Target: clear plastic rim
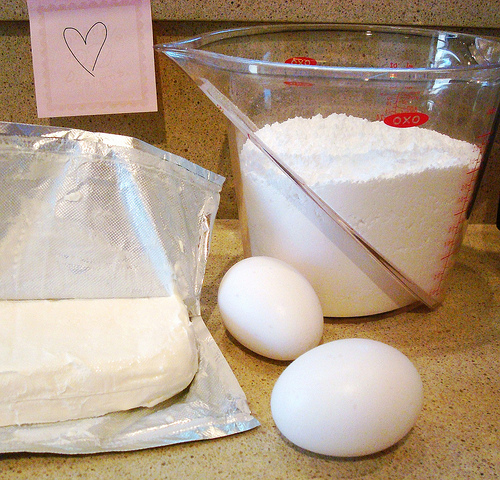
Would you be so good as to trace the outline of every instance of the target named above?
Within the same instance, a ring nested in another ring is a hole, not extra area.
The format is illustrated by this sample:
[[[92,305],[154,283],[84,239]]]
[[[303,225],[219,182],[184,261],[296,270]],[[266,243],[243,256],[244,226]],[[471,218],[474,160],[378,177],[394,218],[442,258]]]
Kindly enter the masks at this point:
[[[500,60],[492,62],[486,60],[482,63],[449,67],[419,67],[410,69],[402,67],[353,67],[308,65],[306,66],[238,57],[202,50],[201,47],[220,41],[241,37],[248,37],[261,34],[299,31],[324,30],[350,32],[373,32],[391,34],[405,34],[417,36],[434,37],[445,34],[448,38],[457,38],[474,43],[480,40],[489,42],[497,48],[500,56],[500,39],[494,37],[473,35],[443,30],[422,28],[379,25],[351,24],[309,24],[297,23],[295,24],[275,24],[235,28],[211,32],[177,42],[156,45],[155,48],[174,58],[185,57],[193,58],[215,67],[249,73],[269,74],[303,76],[346,76],[353,75],[357,77],[386,77],[390,74],[391,78],[401,77],[408,80],[436,78],[442,77],[469,78],[474,77],[474,73],[480,73],[483,80],[498,78],[500,74]]]

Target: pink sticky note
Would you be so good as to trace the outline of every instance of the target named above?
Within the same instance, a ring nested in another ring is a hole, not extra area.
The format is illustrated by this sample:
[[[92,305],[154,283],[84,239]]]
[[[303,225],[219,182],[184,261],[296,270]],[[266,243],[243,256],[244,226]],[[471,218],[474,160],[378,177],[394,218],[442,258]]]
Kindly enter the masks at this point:
[[[157,107],[151,10],[150,0],[40,0],[28,0],[37,109],[39,118],[50,117],[156,111]]]

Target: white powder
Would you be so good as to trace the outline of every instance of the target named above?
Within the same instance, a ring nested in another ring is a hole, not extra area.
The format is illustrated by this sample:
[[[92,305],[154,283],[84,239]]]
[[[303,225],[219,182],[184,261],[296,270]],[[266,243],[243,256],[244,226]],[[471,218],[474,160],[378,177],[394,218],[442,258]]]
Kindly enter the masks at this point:
[[[433,296],[442,298],[443,280],[451,264],[449,253],[459,238],[464,185],[470,186],[470,169],[480,153],[476,146],[424,128],[400,129],[350,116],[334,114],[326,118],[319,115],[309,119],[299,117],[266,126],[257,132],[258,137],[304,180],[317,193],[369,242],[418,285]],[[247,140],[240,153],[244,199],[247,215],[251,255],[267,255],[279,258],[298,268],[311,282],[321,299],[325,316],[354,316],[380,313],[410,304],[415,300],[406,290],[388,276],[387,272],[329,218],[251,142]]]

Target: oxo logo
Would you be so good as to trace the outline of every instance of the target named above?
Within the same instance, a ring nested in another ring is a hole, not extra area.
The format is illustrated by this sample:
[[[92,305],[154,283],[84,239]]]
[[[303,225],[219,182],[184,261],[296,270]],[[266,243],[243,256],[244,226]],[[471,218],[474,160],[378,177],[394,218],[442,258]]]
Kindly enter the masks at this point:
[[[423,124],[427,122],[429,118],[427,114],[416,112],[408,112],[406,113],[396,113],[384,118],[384,123],[390,126],[398,128],[405,128],[418,126]]]

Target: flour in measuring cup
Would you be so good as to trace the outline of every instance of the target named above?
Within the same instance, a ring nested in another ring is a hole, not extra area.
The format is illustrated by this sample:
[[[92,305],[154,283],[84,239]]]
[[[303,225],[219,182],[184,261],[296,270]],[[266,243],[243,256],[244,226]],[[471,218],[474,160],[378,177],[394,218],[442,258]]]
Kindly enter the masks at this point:
[[[325,118],[319,115],[309,119],[298,117],[263,127],[256,135],[358,232],[397,267],[427,292],[435,290],[442,281],[444,249],[457,222],[457,202],[471,166],[477,160],[479,152],[476,146],[421,127],[398,129],[383,124],[341,114],[334,114]],[[356,316],[380,313],[410,304],[415,299],[388,275],[368,254],[328,217],[250,141],[246,141],[240,153],[244,197],[252,255],[274,256],[294,266],[305,275],[315,288],[321,300],[325,316]],[[446,261],[446,270],[452,264]]]

